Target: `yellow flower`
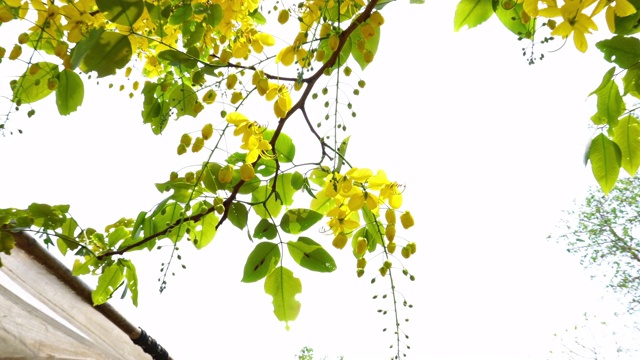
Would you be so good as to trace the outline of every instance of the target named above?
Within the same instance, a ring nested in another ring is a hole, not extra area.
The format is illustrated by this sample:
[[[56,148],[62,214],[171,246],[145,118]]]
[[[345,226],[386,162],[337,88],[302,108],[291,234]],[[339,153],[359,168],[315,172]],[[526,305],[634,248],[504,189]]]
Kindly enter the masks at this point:
[[[627,0],[599,0],[592,13],[591,17],[592,17],[601,12],[606,7],[606,16],[607,24],[609,29],[613,34],[615,31],[615,16],[621,17],[625,17],[635,13],[637,11],[635,7]]]
[[[262,133],[266,130],[256,122],[253,122],[240,113],[236,112],[232,112],[226,118],[227,122],[235,126],[234,135],[237,136],[242,135],[242,149],[248,150],[245,160],[245,162],[250,164],[256,161],[260,156],[265,157],[269,157],[266,152],[272,148],[269,142],[262,138]]]
[[[597,30],[597,26],[590,16],[583,13],[583,10],[595,2],[595,0],[588,0],[584,1],[578,0],[567,0],[560,8],[552,6],[539,10],[540,15],[548,18],[561,16],[564,20],[550,33],[553,35],[558,35],[566,38],[572,34],[575,46],[579,51],[584,52],[588,49],[588,45],[585,34],[590,34],[592,30]]]

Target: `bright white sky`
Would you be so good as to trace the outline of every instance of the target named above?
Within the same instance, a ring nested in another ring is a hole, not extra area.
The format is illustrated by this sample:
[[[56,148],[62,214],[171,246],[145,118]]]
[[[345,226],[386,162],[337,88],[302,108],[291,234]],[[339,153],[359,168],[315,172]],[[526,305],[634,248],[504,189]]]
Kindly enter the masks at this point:
[[[453,33],[454,2],[430,2],[420,6],[401,1],[386,6],[380,52],[363,76],[368,86],[353,100],[358,117],[347,122],[351,138],[349,158],[357,166],[386,169],[389,177],[407,185],[404,205],[413,212],[417,226],[401,235],[418,243],[418,251],[406,265],[418,280],[397,285],[415,309],[401,315],[411,320],[402,328],[410,335],[408,357],[414,359],[544,359],[555,343],[552,335],[580,322],[582,312],[602,310],[602,286],[591,281],[575,259],[565,254],[563,248],[546,239],[574,198],[581,199],[587,186],[594,184],[590,170],[582,165],[583,150],[592,133],[586,128],[594,107],[587,97],[609,67],[590,41],[592,51],[584,57],[570,43],[532,67],[521,55],[522,44],[494,19],[475,30]],[[187,272],[178,268],[163,295],[157,293],[160,264],[168,258],[162,251],[137,269],[142,283],[139,309],[120,301],[113,301],[132,322],[144,328],[171,352],[174,359],[227,358],[291,359],[303,346],[312,346],[318,355],[344,355],[346,360],[387,359],[394,354],[388,348],[394,338],[381,330],[389,324],[374,310],[391,306],[371,296],[385,292],[385,283],[368,284],[375,267],[362,279],[355,278],[355,262],[347,252],[333,252],[341,269],[329,276],[294,270],[303,281],[302,312],[288,333],[272,314],[271,298],[264,294],[261,284],[240,284],[245,259],[251,247],[244,234],[227,225],[210,246],[199,252],[183,247]],[[69,203],[73,214],[86,226],[101,227],[123,216],[133,217],[162,199],[151,184],[166,180],[170,171],[198,162],[174,155],[181,133],[199,129],[208,118],[171,123],[165,135],[156,138],[139,118],[141,94],[132,100],[113,89],[87,98],[79,113],[61,119],[51,107],[53,98],[36,105],[37,115],[27,120],[25,112],[13,115],[9,125],[23,129],[25,134],[0,138],[4,170],[0,190],[0,207],[25,206],[32,202]],[[4,78],[1,95],[9,95],[8,78]],[[329,246],[331,239],[315,236]],[[548,50],[562,47],[559,40]],[[321,120],[324,112],[311,115]]]

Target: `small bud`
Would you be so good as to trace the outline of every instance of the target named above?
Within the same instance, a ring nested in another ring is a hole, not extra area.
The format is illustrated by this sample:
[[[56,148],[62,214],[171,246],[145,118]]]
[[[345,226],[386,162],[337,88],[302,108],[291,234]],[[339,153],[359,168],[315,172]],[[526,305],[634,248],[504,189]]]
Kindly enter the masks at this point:
[[[414,220],[410,212],[409,211],[405,211],[400,217],[401,222],[404,229],[407,229],[413,226],[414,224]]]
[[[342,233],[339,234],[335,236],[332,243],[334,247],[338,249],[342,249],[345,247],[348,240],[348,238]]]

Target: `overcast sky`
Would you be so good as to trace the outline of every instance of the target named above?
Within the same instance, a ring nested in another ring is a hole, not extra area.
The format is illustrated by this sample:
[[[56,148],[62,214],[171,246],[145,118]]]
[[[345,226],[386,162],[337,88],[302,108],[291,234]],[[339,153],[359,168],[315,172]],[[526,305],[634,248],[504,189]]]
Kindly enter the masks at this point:
[[[373,64],[362,75],[368,84],[359,97],[351,99],[359,116],[347,123],[351,136],[349,158],[358,167],[384,168],[390,178],[407,185],[403,204],[413,212],[417,226],[401,235],[418,244],[418,252],[405,264],[418,280],[397,285],[415,309],[400,316],[410,318],[403,328],[410,337],[408,356],[414,359],[544,359],[554,344],[553,334],[579,322],[584,311],[602,311],[602,290],[559,245],[546,239],[575,198],[581,199],[588,185],[594,185],[590,171],[581,161],[589,137],[588,119],[596,108],[587,97],[609,67],[590,41],[592,51],[585,56],[577,52],[571,42],[531,67],[521,55],[523,45],[494,19],[477,29],[453,33],[454,2],[430,2],[420,6],[401,1],[386,6],[380,49]],[[130,320],[147,330],[178,359],[211,358],[290,359],[305,344],[313,347],[317,354],[344,355],[347,360],[386,359],[394,354],[387,347],[394,341],[377,309],[391,305],[371,297],[385,292],[385,283],[369,284],[372,267],[362,280],[355,277],[355,262],[346,251],[333,251],[340,270],[330,275],[293,270],[303,281],[302,311],[288,333],[272,314],[271,298],[264,294],[261,284],[240,284],[245,259],[252,246],[243,234],[226,225],[211,245],[201,251],[182,250],[187,271],[178,269],[163,295],[157,294],[160,263],[167,260],[167,252],[159,252],[138,267],[141,284],[140,308],[134,310],[125,303],[114,301]],[[106,90],[108,81],[101,80],[100,95],[89,95],[78,113],[62,118],[52,109],[53,98],[36,105],[37,115],[27,120],[24,111],[12,115],[10,125],[23,129],[24,134],[0,138],[3,167],[0,191],[0,207],[25,206],[32,202],[70,203],[72,213],[86,226],[101,227],[123,216],[134,217],[161,199],[152,183],[166,180],[170,172],[196,162],[174,155],[181,133],[196,130],[217,115],[171,123],[163,136],[156,136],[140,121],[141,94],[131,99],[115,90]],[[332,239],[315,235],[329,247]],[[545,50],[561,48],[561,39]],[[6,79],[1,94],[9,92]],[[295,133],[295,123],[284,132]]]

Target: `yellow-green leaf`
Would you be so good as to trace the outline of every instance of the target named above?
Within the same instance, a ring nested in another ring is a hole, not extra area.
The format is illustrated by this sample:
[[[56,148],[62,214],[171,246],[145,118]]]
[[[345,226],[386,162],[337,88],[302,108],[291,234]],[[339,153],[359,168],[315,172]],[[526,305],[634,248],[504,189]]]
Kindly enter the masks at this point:
[[[308,229],[316,223],[323,218],[323,215],[315,211],[308,209],[290,209],[282,216],[280,224],[282,230],[290,234],[298,234]]]
[[[589,158],[594,176],[604,192],[607,193],[613,188],[617,180],[621,164],[621,151],[617,144],[611,141],[605,134],[601,133],[592,140],[589,151]]]
[[[621,153],[621,163],[622,167],[629,175],[634,176],[640,166],[640,122],[635,116],[628,115],[620,120],[617,126],[613,130],[613,141],[619,146]]]
[[[96,0],[96,4],[102,15],[104,15],[107,20],[125,26],[132,26],[140,17],[144,11],[144,0]]]
[[[14,97],[13,101],[16,102],[18,101],[24,104],[32,103],[42,99],[51,94],[55,90],[48,87],[48,79],[57,79],[59,74],[59,70],[57,65],[49,62],[40,62],[31,65],[31,66],[17,81],[15,88],[13,88]],[[36,73],[32,73],[35,68],[39,69]]]
[[[91,44],[90,50],[84,56],[80,64],[80,68],[83,72],[88,73],[94,71],[98,72],[98,77],[103,77],[116,74],[117,69],[121,69],[131,60],[133,49],[128,36],[113,32],[103,32],[95,43]]]
[[[265,281],[264,288],[265,292],[273,297],[274,313],[278,319],[286,323],[286,329],[289,330],[289,321],[293,321],[297,318],[302,304],[294,298],[297,294],[301,293],[302,289],[301,281],[293,275],[291,271],[284,267],[278,267],[268,275]]]
[[[466,26],[470,29],[484,22],[490,18],[493,13],[492,0],[461,0],[457,6],[454,18],[454,31],[458,31],[465,26]]]
[[[599,125],[607,124],[614,127],[619,118],[624,112],[626,107],[621,95],[618,87],[615,81],[610,81],[605,85],[599,87],[595,92],[597,99],[597,112],[591,118],[594,124]]]
[[[104,269],[98,280],[98,284],[96,288],[92,293],[92,300],[95,305],[105,304],[121,283],[124,278],[124,266],[119,262],[117,262]]]

